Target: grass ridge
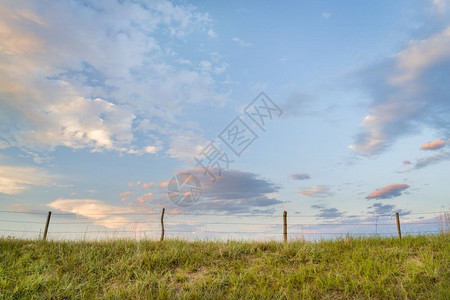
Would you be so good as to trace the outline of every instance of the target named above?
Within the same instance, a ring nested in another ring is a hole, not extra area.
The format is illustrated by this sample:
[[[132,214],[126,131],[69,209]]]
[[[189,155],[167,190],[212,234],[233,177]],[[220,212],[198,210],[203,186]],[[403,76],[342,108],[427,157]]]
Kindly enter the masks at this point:
[[[446,299],[450,293],[450,274],[449,265],[450,243],[448,234],[422,236],[409,236],[402,239],[374,237],[366,238],[350,238],[315,242],[295,241],[284,244],[279,242],[197,241],[168,240],[163,242],[122,240],[104,241],[46,241],[11,239],[0,239],[0,299],[67,299],[78,298],[133,299],[346,299]]]

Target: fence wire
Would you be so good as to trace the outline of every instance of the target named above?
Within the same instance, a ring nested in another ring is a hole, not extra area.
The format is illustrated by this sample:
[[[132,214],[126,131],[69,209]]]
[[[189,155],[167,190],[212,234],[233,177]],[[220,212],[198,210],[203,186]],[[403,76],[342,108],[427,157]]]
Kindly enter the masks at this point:
[[[166,236],[178,238],[187,238],[191,236],[211,238],[218,237],[248,236],[255,237],[261,236],[272,237],[276,239],[283,237],[283,228],[282,215],[270,214],[223,214],[201,213],[182,213],[174,211],[165,211],[164,232]],[[131,237],[156,238],[161,232],[160,212],[131,212],[104,214],[83,214],[55,212],[51,214],[51,218],[47,237],[57,239],[61,238],[68,239],[74,238],[81,234],[85,237],[93,235],[122,235],[119,237]],[[388,236],[397,235],[397,226],[394,213],[381,215],[352,215],[350,221],[340,218],[336,221],[318,222],[301,222],[302,218],[317,218],[317,216],[303,215],[288,215],[287,234],[291,239],[309,237],[337,237],[345,235],[356,236]],[[42,238],[47,212],[33,211],[12,211],[0,210],[0,238],[4,236]],[[449,212],[429,211],[427,212],[412,212],[402,216],[401,225],[401,235],[449,233]],[[112,217],[121,217],[126,220],[111,220]],[[411,220],[416,216],[420,216],[421,220]],[[215,220],[209,221],[213,216]],[[423,217],[432,215],[435,217]]]

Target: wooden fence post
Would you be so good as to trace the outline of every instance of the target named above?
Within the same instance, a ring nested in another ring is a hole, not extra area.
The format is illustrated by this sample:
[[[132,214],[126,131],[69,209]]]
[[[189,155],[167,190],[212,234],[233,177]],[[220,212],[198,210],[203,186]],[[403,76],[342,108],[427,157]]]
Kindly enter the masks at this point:
[[[163,241],[164,239],[164,232],[165,234],[164,226],[163,217],[164,219],[165,208],[162,209],[161,220],[161,234],[160,241]]]
[[[48,229],[50,221],[51,215],[51,211],[49,211],[47,217],[46,223],[44,231],[43,240],[46,240]]]
[[[401,230],[400,223],[399,214],[397,211],[396,216],[396,220],[397,226],[398,236],[400,240],[401,238]]]
[[[283,213],[283,237],[285,244],[287,241],[287,213],[285,210]]]

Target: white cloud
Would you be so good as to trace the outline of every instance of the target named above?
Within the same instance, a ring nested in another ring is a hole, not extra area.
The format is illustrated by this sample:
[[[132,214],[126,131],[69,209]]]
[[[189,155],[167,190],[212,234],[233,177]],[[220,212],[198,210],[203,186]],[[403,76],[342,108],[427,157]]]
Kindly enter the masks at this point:
[[[449,1],[447,0],[432,0],[433,9],[439,13],[444,13],[446,11],[446,7],[449,3]]]
[[[27,190],[32,186],[47,185],[51,183],[51,176],[44,171],[39,169],[28,167],[18,167],[12,166],[0,165],[0,193],[11,195],[18,194]]]
[[[158,147],[154,146],[146,146],[144,149],[146,153],[154,154],[155,153],[158,151]]]
[[[200,151],[207,145],[207,140],[195,134],[194,132],[186,130],[180,130],[178,131],[174,131],[169,140],[169,149],[167,152],[171,157],[189,161],[193,160],[194,156],[199,156]]]
[[[233,36],[232,41],[236,42],[239,46],[245,48],[254,46],[250,43],[246,42],[239,38],[235,37],[234,38]]]
[[[216,93],[214,76],[226,66],[223,61],[213,61],[209,70],[198,71],[190,64],[173,64],[173,60],[181,62],[190,62],[188,58],[181,57],[165,44],[165,38],[183,38],[195,31],[212,34],[210,15],[199,12],[191,5],[175,5],[167,1],[150,2],[143,4],[132,1],[99,1],[85,5],[77,1],[46,1],[46,10],[38,2],[9,2],[0,4],[0,118],[4,121],[0,126],[2,137],[0,148],[16,146],[39,151],[51,150],[58,146],[99,151],[110,150],[133,154],[155,153],[163,149],[163,140],[168,137],[163,129],[183,127],[176,117],[184,113],[184,104],[208,102],[224,102],[225,96]],[[136,132],[143,120],[158,125],[158,129],[138,144]]]
[[[208,35],[213,38],[216,38],[217,36],[216,32],[212,29],[209,29],[208,31]]]
[[[42,148],[53,149],[57,146],[61,145],[76,149],[88,147],[94,151],[109,150],[125,151],[129,145],[133,142],[132,127],[132,121],[136,116],[125,107],[119,106],[99,98],[92,100],[80,97],[73,96],[68,99],[68,103],[56,103],[52,105],[48,105],[45,113],[41,114],[36,114],[34,121],[38,124],[38,128],[15,133],[15,140],[20,145],[33,145],[38,148]]]

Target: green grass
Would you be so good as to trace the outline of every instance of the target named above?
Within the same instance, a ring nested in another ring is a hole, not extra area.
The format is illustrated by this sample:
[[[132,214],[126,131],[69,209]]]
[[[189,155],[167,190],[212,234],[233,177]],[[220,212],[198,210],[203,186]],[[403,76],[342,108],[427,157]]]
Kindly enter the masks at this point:
[[[133,299],[171,299],[175,298],[192,299],[300,299],[449,299],[450,291],[450,237],[447,233],[433,236],[404,237],[401,241],[395,238],[350,238],[346,240],[311,242],[296,241],[285,244],[277,242],[219,242],[170,240],[162,242],[121,240],[97,242],[80,241],[49,242],[9,239],[0,239],[0,299],[69,299],[78,298]]]

